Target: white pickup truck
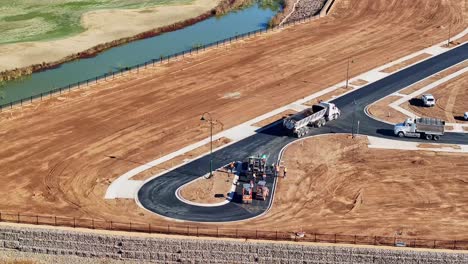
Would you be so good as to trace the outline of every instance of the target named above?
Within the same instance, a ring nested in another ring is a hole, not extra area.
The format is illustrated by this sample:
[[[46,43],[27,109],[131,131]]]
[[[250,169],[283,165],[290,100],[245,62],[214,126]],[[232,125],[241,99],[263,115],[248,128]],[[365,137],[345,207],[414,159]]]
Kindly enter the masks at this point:
[[[433,95],[431,94],[423,94],[421,100],[422,98],[422,100],[424,104],[424,106],[430,107],[435,106],[436,102],[436,101]]]

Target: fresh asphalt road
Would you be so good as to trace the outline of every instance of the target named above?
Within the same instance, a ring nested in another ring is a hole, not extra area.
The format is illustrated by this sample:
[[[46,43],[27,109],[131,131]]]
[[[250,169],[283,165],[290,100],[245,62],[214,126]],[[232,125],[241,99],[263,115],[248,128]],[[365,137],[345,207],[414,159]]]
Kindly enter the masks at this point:
[[[237,193],[233,201],[222,206],[210,207],[205,207],[190,205],[179,200],[174,193],[181,186],[209,172],[209,154],[151,180],[144,184],[138,192],[138,199],[142,206],[148,210],[163,216],[181,220],[201,222],[223,222],[243,220],[260,215],[269,208],[273,195],[276,178],[268,177],[268,185],[272,193],[267,201],[254,201],[252,205],[241,204],[239,197],[241,190],[240,186],[236,189]],[[357,122],[359,121],[359,134],[395,139],[393,132],[393,126],[373,119],[367,116],[364,111],[366,106],[386,96],[467,59],[468,55],[468,43],[401,71],[332,101],[341,109],[342,114],[339,120],[331,121],[324,127],[317,129],[311,129],[309,135],[315,135],[331,133],[351,133],[353,126],[357,129]],[[268,164],[275,162],[282,148],[296,139],[288,136],[283,131],[280,123],[262,130],[256,134],[213,153],[213,168],[219,168],[232,161],[241,160],[253,155],[264,154],[268,155]],[[440,143],[468,144],[468,134],[458,133],[447,133],[440,139]],[[404,138],[398,140],[417,141],[423,141],[420,139]]]

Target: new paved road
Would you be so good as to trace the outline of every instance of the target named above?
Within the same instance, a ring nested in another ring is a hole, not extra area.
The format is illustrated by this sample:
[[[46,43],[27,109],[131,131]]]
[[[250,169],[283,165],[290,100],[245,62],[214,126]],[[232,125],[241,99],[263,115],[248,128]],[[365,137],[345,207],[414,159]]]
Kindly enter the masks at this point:
[[[457,48],[406,69],[332,101],[343,111],[340,119],[329,123],[325,127],[311,130],[310,135],[314,135],[330,133],[350,133],[354,123],[360,122],[359,133],[366,135],[396,139],[393,135],[393,126],[373,119],[367,116],[364,111],[366,106],[386,96],[458,63],[468,59],[468,43]],[[251,205],[245,205],[241,203],[239,198],[240,186],[234,201],[218,207],[201,207],[187,204],[179,200],[174,193],[182,185],[206,174],[209,170],[209,156],[205,156],[156,178],[151,180],[142,186],[137,195],[139,201],[144,208],[163,216],[183,220],[202,222],[222,222],[242,220],[258,216],[267,210],[271,202],[271,194],[268,201],[256,201]],[[286,136],[280,123],[214,153],[213,166],[218,168],[232,161],[246,158],[252,155],[263,154],[268,154],[268,164],[275,162],[281,149],[287,144],[297,139]],[[468,144],[468,134],[446,133],[439,142],[445,143]],[[276,178],[269,177],[267,182],[273,195]],[[401,140],[420,141],[420,139],[405,139]]]

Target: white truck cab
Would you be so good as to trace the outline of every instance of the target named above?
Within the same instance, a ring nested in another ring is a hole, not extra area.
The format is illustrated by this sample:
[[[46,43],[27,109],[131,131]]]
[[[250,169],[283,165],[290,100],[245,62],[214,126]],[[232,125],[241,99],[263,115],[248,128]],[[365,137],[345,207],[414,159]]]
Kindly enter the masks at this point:
[[[444,135],[445,121],[439,119],[433,118],[415,118],[417,119],[408,118],[402,123],[396,124],[394,127],[394,134],[399,137],[420,137],[424,138],[428,140],[439,140],[440,136]]]
[[[464,120],[468,120],[468,112],[465,112],[464,115]]]
[[[422,100],[425,106],[426,106],[430,107],[435,106],[436,102],[436,101],[433,95],[431,94],[423,94],[422,96]]]

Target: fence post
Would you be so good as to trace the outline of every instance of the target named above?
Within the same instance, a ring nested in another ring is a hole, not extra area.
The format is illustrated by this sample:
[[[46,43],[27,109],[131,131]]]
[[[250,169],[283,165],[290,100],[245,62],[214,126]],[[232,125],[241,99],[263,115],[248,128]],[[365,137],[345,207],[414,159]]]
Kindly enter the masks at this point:
[[[238,238],[238,229],[236,227],[236,238]]]
[[[454,251],[456,248],[456,240],[454,240],[453,249]]]
[[[334,237],[334,242],[336,245],[337,241],[337,234],[335,234]]]
[[[196,235],[198,238],[199,234],[199,228],[197,225],[196,230]]]
[[[374,236],[374,245],[376,245],[377,241],[376,243],[377,237],[378,236]]]
[[[190,226],[187,226],[187,236],[189,236],[190,232],[189,230]]]
[[[18,212],[17,218],[17,222],[20,223],[20,214]]]
[[[113,230],[112,221],[110,221],[110,230]]]
[[[314,233],[314,242],[317,242],[317,235],[318,234]]]
[[[36,224],[39,225],[39,218],[37,214],[36,217]]]
[[[58,217],[54,216],[54,225],[57,226],[57,218]]]
[[[151,234],[151,224],[149,223],[148,233]]]
[[[219,237],[219,227],[217,227],[217,237]]]
[[[258,239],[258,230],[256,228],[256,239]]]
[[[130,220],[129,226],[130,228],[130,233],[132,230],[132,224]]]
[[[73,227],[76,228],[76,220],[74,216],[73,219]]]
[[[278,240],[278,230],[276,230],[275,240]]]
[[[358,243],[357,242],[357,237],[358,236],[354,235],[354,244]]]
[[[167,228],[167,234],[170,234],[170,225],[168,225]]]
[[[92,229],[95,229],[94,219],[92,219]]]
[[[435,250],[436,246],[436,240],[434,240],[433,243],[433,247]],[[1,218],[1,213],[0,215],[0,220]]]

